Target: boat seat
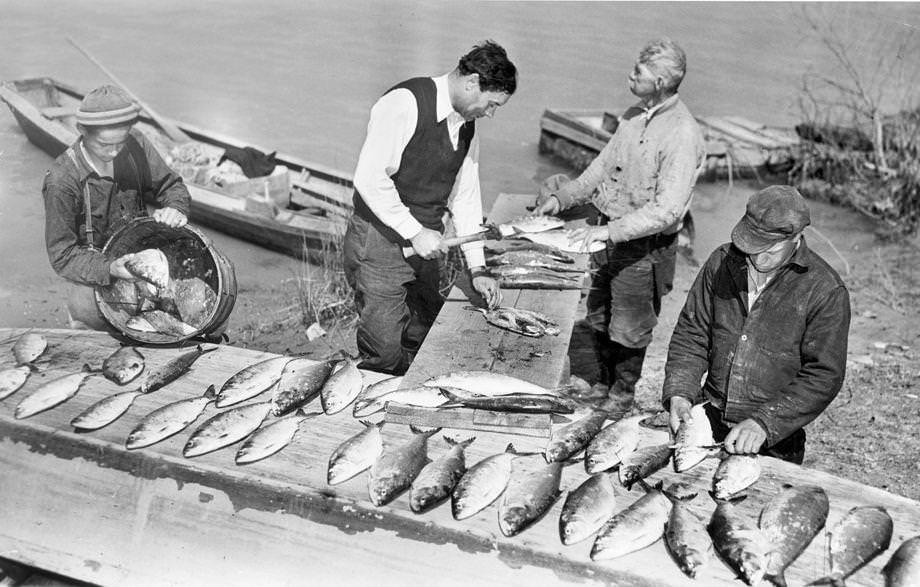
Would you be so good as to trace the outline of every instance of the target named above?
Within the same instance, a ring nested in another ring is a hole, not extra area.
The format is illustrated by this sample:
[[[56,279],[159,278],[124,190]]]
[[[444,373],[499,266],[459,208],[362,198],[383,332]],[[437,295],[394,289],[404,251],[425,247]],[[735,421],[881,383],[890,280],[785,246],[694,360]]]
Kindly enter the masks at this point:
[[[47,118],[51,119],[62,118],[69,116],[75,116],[78,108],[75,104],[74,106],[67,106],[63,107],[59,106],[41,108],[41,114]]]

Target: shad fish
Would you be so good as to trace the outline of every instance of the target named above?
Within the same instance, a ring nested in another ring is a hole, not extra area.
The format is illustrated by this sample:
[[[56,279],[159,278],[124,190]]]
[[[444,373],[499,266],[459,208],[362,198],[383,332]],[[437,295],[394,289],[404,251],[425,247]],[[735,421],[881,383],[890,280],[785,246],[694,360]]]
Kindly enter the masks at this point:
[[[204,349],[199,345],[196,349],[185,353],[171,360],[158,370],[148,375],[145,381],[141,385],[139,390],[143,393],[150,393],[165,386],[174,381],[186,373],[198,358],[207,353],[217,350],[217,346],[208,349]]]
[[[739,511],[738,507],[732,502],[723,501],[718,504],[707,528],[716,550],[724,561],[750,586],[760,585],[765,573],[769,546],[766,536],[753,522],[750,517]]]
[[[399,389],[372,399],[356,401],[353,411],[353,417],[362,418],[384,410],[388,402],[423,407],[440,407],[449,401],[447,397],[442,394],[439,388],[420,386],[407,389]]]
[[[129,434],[126,441],[126,448],[135,449],[149,446],[166,439],[184,429],[198,418],[208,404],[216,399],[215,386],[211,384],[202,396],[180,400],[158,408],[147,414]]]
[[[27,332],[19,337],[13,345],[12,350],[17,365],[22,365],[31,363],[43,354],[47,348],[47,340],[43,335],[32,332]]]
[[[525,336],[536,337],[547,335],[557,336],[560,332],[556,323],[545,316],[535,312],[509,307],[498,307],[489,309],[467,306],[466,308],[481,312],[490,324]]]
[[[531,266],[553,268],[569,268],[566,270],[573,270],[574,260],[571,256],[558,252],[543,252],[535,250],[510,250],[502,253],[488,256],[486,260],[488,266],[501,265],[508,265]]]
[[[829,510],[828,497],[822,488],[815,486],[792,487],[786,484],[767,504],[761,512],[759,525],[770,546],[767,556],[765,579],[776,585],[784,587],[786,583],[784,572],[804,551],[825,525]]]
[[[616,514],[605,523],[598,533],[591,550],[591,560],[602,560],[615,558],[645,548],[662,538],[672,507],[670,499],[658,488],[648,488],[648,492],[624,510]]]
[[[440,393],[450,400],[450,404],[443,404],[442,407],[463,407],[495,411],[526,413],[548,413],[569,414],[575,410],[570,405],[560,398],[543,394],[510,394],[488,397],[478,396],[466,397],[458,395],[447,388],[441,388]]]
[[[104,398],[91,405],[72,420],[71,425],[75,428],[82,430],[93,430],[101,428],[113,422],[126,412],[141,393],[138,389],[114,394]]]
[[[580,419],[553,430],[544,453],[546,462],[563,461],[579,453],[600,430],[607,418],[608,412],[601,410],[595,409]]]
[[[562,543],[568,545],[580,542],[594,535],[615,513],[617,501],[613,480],[613,474],[608,472],[602,472],[591,476],[575,489],[568,494],[563,505],[559,521],[559,532]]]
[[[291,412],[313,400],[318,394],[332,372],[335,362],[330,360],[317,362],[304,358],[294,358],[285,366],[274,392],[272,402],[272,415],[279,416]]]
[[[625,457],[637,449],[640,437],[640,422],[645,416],[637,415],[622,419],[602,429],[588,444],[586,450],[585,469],[590,474],[609,469],[621,463]]]
[[[125,324],[127,328],[137,331],[155,333],[159,331],[145,318],[140,315],[135,315],[128,319]]]
[[[634,484],[665,467],[670,460],[672,451],[669,444],[662,444],[642,447],[624,457],[618,467],[620,483],[627,489],[631,489]]]
[[[691,578],[696,578],[700,570],[708,566],[713,556],[713,545],[704,520],[694,513],[689,504],[697,494],[687,492],[677,486],[673,486],[665,493],[672,501],[672,508],[665,531],[665,540],[668,548],[681,570]]]
[[[434,377],[424,382],[424,386],[448,388],[460,388],[477,395],[493,396],[517,393],[555,395],[559,395],[557,392],[515,377],[499,373],[495,373],[488,371],[460,371]]]
[[[289,444],[293,439],[303,422],[321,413],[319,412],[306,413],[301,408],[293,414],[279,419],[258,429],[247,438],[236,454],[235,462],[240,465],[255,462],[277,453]]]
[[[499,527],[503,535],[510,537],[519,533],[534,523],[556,502],[560,494],[560,485],[563,463],[559,462],[546,463],[543,459],[531,457],[528,469],[517,473],[510,479],[498,508]]]
[[[492,268],[490,272],[497,277],[501,287],[509,289],[546,289],[553,290],[582,289],[582,275],[568,274],[538,268],[507,266],[498,266]]]
[[[144,312],[140,315],[153,327],[156,332],[178,336],[189,336],[195,334],[196,328],[180,320],[174,316],[162,310],[156,309]]]
[[[504,491],[510,479],[513,460],[520,455],[514,449],[513,445],[509,444],[505,452],[487,457],[470,468],[461,478],[451,494],[452,516],[459,521],[471,517],[494,502]]]
[[[29,365],[21,365],[14,367],[0,370],[0,400],[7,398],[23,386],[31,373],[31,369]]]
[[[474,438],[459,442],[446,436],[445,440],[450,447],[447,453],[425,466],[412,483],[410,491],[410,509],[416,513],[422,513],[432,508],[447,499],[459,480],[466,471],[464,450],[473,442]]]
[[[369,468],[377,459],[383,450],[383,446],[380,428],[384,425],[384,421],[374,424],[362,420],[365,429],[346,440],[336,448],[330,456],[327,471],[327,484],[332,485],[342,483]]]
[[[749,487],[759,479],[761,472],[761,464],[758,455],[731,454],[722,460],[715,470],[712,481],[713,495],[716,499],[727,499]]]
[[[402,376],[394,376],[382,379],[365,387],[359,394],[354,403],[361,401],[369,400],[394,391],[399,388],[403,378]]]
[[[520,217],[499,225],[499,230],[503,235],[508,236],[518,233],[537,233],[561,228],[565,226],[565,221],[558,217],[547,215],[532,215]]]
[[[682,422],[677,430],[674,448],[674,467],[676,472],[684,472],[695,466],[707,458],[721,453],[721,449],[713,447],[715,443],[710,422],[705,412],[704,404],[699,404],[692,407],[690,411],[690,420]]]
[[[809,584],[814,585],[822,584],[844,585],[845,579],[867,564],[890,546],[893,530],[893,521],[885,509],[878,506],[862,506],[852,508],[834,527],[829,534],[828,548],[830,565],[830,574]]]
[[[408,488],[423,468],[428,463],[427,450],[427,439],[438,432],[440,428],[424,431],[410,425],[413,436],[410,440],[401,445],[385,448],[371,467],[368,479],[368,489],[370,500],[376,507],[387,504]]]
[[[249,404],[227,410],[212,417],[206,421],[193,432],[186,444],[183,453],[184,457],[192,457],[202,455],[232,444],[244,438],[256,430],[267,416],[272,406],[271,402],[267,401],[253,404]]]
[[[920,536],[915,536],[903,542],[888,561],[882,570],[886,580],[885,587],[911,587],[920,585]]]
[[[133,380],[141,374],[145,367],[145,360],[143,356],[136,348],[129,346],[122,346],[110,355],[103,361],[102,368],[103,375],[108,379],[119,385],[124,385]]]
[[[352,403],[362,391],[363,387],[364,375],[359,369],[356,362],[351,359],[346,359],[341,362],[336,370],[332,373],[324,384],[320,392],[322,408],[326,414],[333,414],[342,410]]]
[[[242,369],[229,378],[221,387],[216,399],[216,407],[223,408],[253,398],[266,391],[276,384],[280,379],[285,366],[294,359],[286,356],[280,356],[263,360]]]
[[[586,250],[582,248],[582,243],[578,242],[572,242],[570,239],[570,232],[565,230],[537,233],[531,233],[520,235],[520,237],[531,241],[535,243],[551,247],[566,253],[593,253],[604,249],[606,245],[603,241],[593,241]]]
[[[17,407],[14,414],[17,419],[26,418],[65,402],[75,395],[85,380],[91,373],[88,365],[83,365],[83,371],[63,376],[43,384],[20,402]]]
[[[124,266],[132,275],[150,283],[158,288],[162,289],[167,287],[169,282],[169,266],[168,259],[162,251],[154,248],[142,250],[138,252],[126,255]]]

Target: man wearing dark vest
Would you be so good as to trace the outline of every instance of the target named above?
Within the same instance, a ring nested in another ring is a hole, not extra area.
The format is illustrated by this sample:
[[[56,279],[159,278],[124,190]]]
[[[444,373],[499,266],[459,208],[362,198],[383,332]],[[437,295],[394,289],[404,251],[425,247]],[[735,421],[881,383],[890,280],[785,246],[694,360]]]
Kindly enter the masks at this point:
[[[435,78],[413,78],[391,88],[373,106],[364,143],[355,172],[355,212],[349,224],[344,245],[346,276],[354,289],[360,319],[357,332],[357,344],[363,368],[393,374],[404,374],[444,302],[438,289],[445,214],[449,214],[458,236],[476,233],[483,218],[478,170],[479,142],[475,119],[491,115],[506,103],[516,88],[516,69],[501,46],[489,40],[469,51],[452,72]],[[462,245],[473,287],[491,307],[501,299],[497,282],[486,274],[482,242]],[[404,256],[403,247],[411,247],[413,254]]]
[[[76,115],[80,138],[56,159],[45,177],[42,190],[45,208],[45,239],[49,260],[56,273],[71,283],[67,304],[71,328],[106,330],[108,325],[95,304],[93,293],[94,286],[107,285],[115,279],[137,279],[124,267],[124,258],[114,259],[101,251],[111,235],[134,218],[147,215],[146,202],[157,206],[152,218],[166,226],[177,228],[186,225],[190,206],[190,195],[181,178],[172,171],[145,136],[133,128],[140,110],[123,90],[106,84],[85,95]]]

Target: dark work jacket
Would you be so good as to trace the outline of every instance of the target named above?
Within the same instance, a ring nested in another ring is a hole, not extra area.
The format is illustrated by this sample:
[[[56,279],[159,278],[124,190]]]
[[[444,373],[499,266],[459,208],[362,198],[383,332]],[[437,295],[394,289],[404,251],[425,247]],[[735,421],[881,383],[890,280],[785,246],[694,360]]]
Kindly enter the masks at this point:
[[[745,255],[729,243],[716,249],[696,277],[671,338],[665,372],[663,403],[668,408],[671,397],[682,396],[694,403],[700,398],[700,380],[706,374],[702,395],[721,411],[723,420],[734,424],[751,417],[767,432],[766,446],[771,446],[816,418],[829,404],[840,390],[844,378],[850,317],[849,294],[838,274],[819,256],[810,250],[803,239],[790,261],[773,277],[748,311],[747,304],[747,268]]]
[[[413,78],[391,88],[387,93],[399,89],[410,89],[416,100],[418,113],[415,131],[403,151],[398,170],[391,177],[402,202],[408,207],[413,217],[426,228],[440,232],[444,230],[443,217],[458,173],[467,154],[475,132],[475,121],[466,122],[460,127],[457,149],[452,146],[446,119],[437,122],[437,90],[434,80],[430,78]],[[367,206],[359,193],[354,195],[355,213],[371,223],[392,242],[405,243],[403,239],[391,228],[381,223]]]

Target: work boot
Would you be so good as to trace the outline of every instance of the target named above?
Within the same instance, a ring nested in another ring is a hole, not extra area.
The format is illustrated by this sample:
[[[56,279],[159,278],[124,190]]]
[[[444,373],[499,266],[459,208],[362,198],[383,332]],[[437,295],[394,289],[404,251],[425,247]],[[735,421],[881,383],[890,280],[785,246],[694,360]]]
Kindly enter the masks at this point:
[[[614,378],[613,374],[614,370],[613,368],[617,344],[611,341],[607,333],[594,330],[593,332],[594,338],[593,343],[596,360],[599,373],[597,382],[609,387],[613,382]]]
[[[612,360],[608,365],[608,371],[612,373],[613,382],[608,393],[608,399],[603,408],[609,412],[613,418],[622,417],[632,409],[634,402],[636,384],[640,378],[646,352],[646,347],[635,349],[611,342],[612,348]]]

